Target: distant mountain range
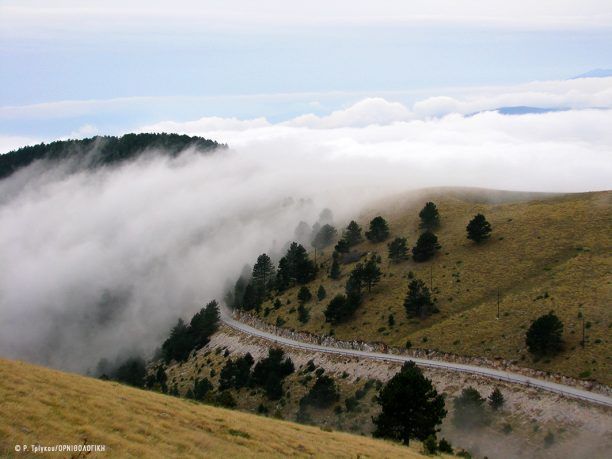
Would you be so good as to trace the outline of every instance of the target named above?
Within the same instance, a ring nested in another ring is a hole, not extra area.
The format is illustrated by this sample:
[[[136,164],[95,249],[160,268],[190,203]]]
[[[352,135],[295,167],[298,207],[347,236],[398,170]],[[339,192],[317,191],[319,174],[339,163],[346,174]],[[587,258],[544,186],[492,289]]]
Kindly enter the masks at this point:
[[[509,107],[502,107],[495,109],[498,113],[506,115],[513,115],[534,114],[563,111],[570,110],[566,108],[547,108],[524,106],[511,106]]]
[[[155,151],[174,158],[189,147],[201,152],[209,152],[218,148],[224,148],[228,146],[201,137],[173,134],[144,134],[127,134],[121,137],[109,136],[100,136],[79,140],[56,141],[47,144],[43,143],[37,145],[24,147],[0,156],[0,179],[6,178],[18,170],[26,167],[36,161],[43,160],[57,162],[67,160],[74,160],[78,169],[87,168],[95,168],[103,166],[116,164],[139,157],[146,152]]]

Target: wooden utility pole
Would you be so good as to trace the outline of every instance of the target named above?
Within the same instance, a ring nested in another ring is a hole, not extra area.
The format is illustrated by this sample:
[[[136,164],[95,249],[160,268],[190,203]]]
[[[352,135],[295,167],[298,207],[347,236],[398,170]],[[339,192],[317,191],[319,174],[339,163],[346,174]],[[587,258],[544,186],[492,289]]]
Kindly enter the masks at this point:
[[[584,349],[585,345],[585,327],[584,314],[582,314],[582,338],[581,345]]]

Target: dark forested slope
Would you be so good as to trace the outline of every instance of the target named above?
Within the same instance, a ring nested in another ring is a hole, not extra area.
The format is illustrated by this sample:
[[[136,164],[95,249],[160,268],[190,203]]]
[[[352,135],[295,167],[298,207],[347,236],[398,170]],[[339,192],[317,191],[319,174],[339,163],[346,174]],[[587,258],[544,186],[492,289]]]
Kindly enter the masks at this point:
[[[43,143],[37,145],[24,147],[0,156],[0,179],[4,178],[38,160],[60,161],[69,159],[80,161],[83,166],[92,168],[107,165],[115,164],[136,158],[146,151],[156,150],[172,157],[176,156],[186,149],[191,148],[201,152],[207,152],[219,148],[223,148],[227,146],[205,138],[174,134],[158,134],[145,133],[141,134],[127,134],[121,137],[109,136],[98,136],[86,139],[76,140],[55,141],[47,144]]]

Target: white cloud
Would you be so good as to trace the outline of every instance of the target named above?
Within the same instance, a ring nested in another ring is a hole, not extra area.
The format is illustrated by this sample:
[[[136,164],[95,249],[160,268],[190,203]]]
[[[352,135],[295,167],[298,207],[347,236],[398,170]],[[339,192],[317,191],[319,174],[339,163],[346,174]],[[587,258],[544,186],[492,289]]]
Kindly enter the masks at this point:
[[[480,111],[512,106],[528,106],[546,108],[572,108],[576,109],[593,108],[612,108],[612,77],[606,78],[584,78],[568,80],[556,80],[530,83],[506,87],[477,88],[467,91],[463,95],[455,97],[441,96],[432,97],[415,103],[413,109],[416,115],[421,117],[432,116],[439,116],[451,113],[471,114]]]
[[[70,133],[67,137],[69,139],[80,139],[94,136],[98,134],[99,130],[94,126],[90,124],[85,124],[77,129],[77,130]]]
[[[241,120],[237,118],[207,117],[203,117],[198,120],[185,122],[164,121],[145,126],[139,129],[140,132],[172,132],[184,134],[190,134],[214,131],[240,131],[270,126],[270,123],[264,118],[259,118],[248,120]]]
[[[0,135],[0,154],[3,154],[13,150],[27,145],[31,145],[39,143],[41,141],[36,139],[28,137],[20,136]]]
[[[455,1],[451,0],[380,0],[376,2],[359,2],[344,0],[298,2],[287,2],[279,0],[262,0],[257,2],[209,0],[205,2],[190,0],[178,0],[173,2],[134,0],[127,3],[117,0],[110,0],[84,3],[76,0],[57,0],[51,6],[43,0],[9,0],[2,3],[2,26],[5,32],[11,34],[36,33],[44,30],[57,33],[75,30],[99,31],[107,28],[141,30],[165,30],[179,26],[183,29],[197,27],[224,28],[265,27],[286,28],[301,26],[378,25],[398,24],[479,26],[503,28],[556,29],[581,29],[608,28],[612,26],[612,7],[609,1],[597,0],[586,0],[579,3],[554,0],[541,0],[537,2],[492,0],[485,2],[474,0]]]
[[[9,121],[78,118],[104,114],[108,115],[170,110],[180,112],[180,108],[189,107],[190,112],[197,106],[222,106],[229,103],[258,104],[280,103],[321,109],[321,101],[325,100],[327,105],[347,104],[350,100],[348,108],[336,110],[328,115],[305,114],[286,121],[285,126],[327,128],[384,124],[452,113],[471,114],[481,111],[510,106],[531,106],[545,108],[612,108],[612,77],[541,81],[511,86],[464,87],[435,90],[447,94],[426,97],[434,91],[381,91],[379,95],[368,97],[364,92],[342,92],[255,94],[243,94],[224,96],[180,97],[133,97],[93,100],[70,100],[19,106],[0,106],[0,119]],[[211,116],[188,122],[162,121],[149,125],[145,128],[156,131],[170,130],[187,133],[258,128],[266,127],[270,123],[262,117],[247,120]],[[423,98],[412,104],[401,101],[418,97]]]
[[[406,121],[414,118],[414,116],[408,108],[397,102],[390,102],[382,98],[368,98],[358,102],[343,110],[337,110],[326,116],[320,117],[312,114],[302,115],[282,124],[289,126],[317,128],[360,127],[375,124],[384,125],[399,121]]]

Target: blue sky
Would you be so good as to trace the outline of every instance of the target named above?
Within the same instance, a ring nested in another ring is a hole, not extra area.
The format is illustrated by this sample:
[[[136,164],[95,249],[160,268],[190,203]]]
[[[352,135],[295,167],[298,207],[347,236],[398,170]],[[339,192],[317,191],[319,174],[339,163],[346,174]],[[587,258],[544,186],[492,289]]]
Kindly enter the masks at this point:
[[[409,105],[422,98],[449,92],[449,88],[517,84],[531,81],[564,79],[591,69],[612,67],[612,8],[608,2],[512,2],[457,2],[444,0],[405,2],[313,1],[306,5],[268,0],[256,3],[241,1],[98,1],[82,2],[64,0],[50,1],[0,1],[0,105],[1,135],[45,139],[67,136],[88,125],[101,133],[116,133],[164,120],[184,121],[209,116],[248,118],[263,117],[279,122],[305,113],[324,114],[377,94]],[[16,116],[14,108],[54,102],[91,100],[110,101],[106,108],[74,113],[56,106],[52,114],[32,108]]]

